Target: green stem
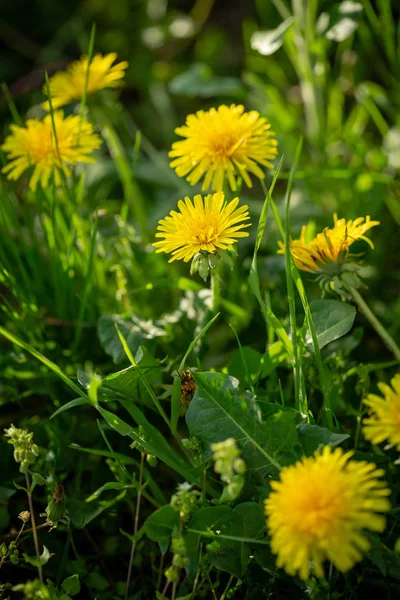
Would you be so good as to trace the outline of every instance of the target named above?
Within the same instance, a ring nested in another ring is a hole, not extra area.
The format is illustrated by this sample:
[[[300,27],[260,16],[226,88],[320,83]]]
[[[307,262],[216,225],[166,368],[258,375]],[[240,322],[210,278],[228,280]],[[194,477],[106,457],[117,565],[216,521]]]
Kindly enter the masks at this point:
[[[34,513],[32,499],[31,488],[28,473],[25,472],[25,477],[27,494],[30,513],[31,522],[32,526],[32,532],[34,540],[35,549],[36,555],[37,560],[40,561],[40,552],[38,538],[36,528],[35,514]],[[43,582],[42,566],[38,563],[38,573],[40,581]]]
[[[137,498],[135,514],[134,523],[133,539],[132,544],[127,577],[125,593],[125,600],[128,599],[130,583],[131,579],[133,563],[136,548],[139,519],[140,505],[142,492],[143,472],[145,453],[141,452],[141,457],[139,477]]]
[[[220,302],[220,290],[219,271],[218,266],[211,270],[211,281],[212,303],[212,311],[217,312]]]
[[[357,305],[359,309],[364,315],[373,327],[387,347],[394,355],[397,360],[400,361],[400,349],[388,332],[371,310],[358,291],[353,286],[347,286],[347,288]]]
[[[231,585],[234,578],[234,575],[231,575],[225,588],[220,598],[220,600],[225,600],[227,594],[229,590]]]
[[[318,94],[318,90],[309,48],[314,38],[314,24],[316,8],[315,0],[309,0],[305,3],[304,0],[292,0],[292,9],[295,20],[294,25],[294,46],[290,55],[292,61],[299,76],[303,100],[308,133],[309,137],[314,143],[318,143],[321,138],[321,104]]]

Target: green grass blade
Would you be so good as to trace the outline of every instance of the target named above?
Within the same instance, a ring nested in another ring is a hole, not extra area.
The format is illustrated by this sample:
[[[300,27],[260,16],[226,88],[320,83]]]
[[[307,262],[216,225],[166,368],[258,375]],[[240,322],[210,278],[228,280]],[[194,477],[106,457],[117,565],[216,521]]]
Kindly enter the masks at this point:
[[[79,117],[80,115],[78,134],[78,145],[79,141],[82,121],[84,114],[87,101],[87,93],[89,78],[90,66],[92,61],[94,50],[96,27],[95,23],[93,23],[92,27],[89,41],[88,54],[88,62],[85,77],[83,93],[80,105],[80,110]]]
[[[248,366],[243,350],[240,340],[236,331],[233,326],[230,323],[229,325],[233,332],[236,338],[241,358],[241,359],[248,382],[249,388],[253,394],[255,393],[255,389],[253,384]]]
[[[268,216],[268,208],[269,204],[272,199],[272,193],[282,165],[283,157],[282,157],[276,171],[269,190],[265,190],[265,199],[259,220],[253,257],[248,280],[251,288],[258,301],[264,318],[267,324],[272,327],[278,337],[282,342],[286,350],[291,357],[293,356],[293,345],[280,321],[262,299],[258,274],[257,263],[257,255],[263,236]]]
[[[218,317],[219,317],[220,313],[217,313],[203,328],[200,332],[191,343],[188,348],[180,364],[178,371],[181,375],[185,367],[186,361],[198,342],[201,338],[207,331]]]
[[[139,377],[146,389],[149,395],[156,407],[158,411],[170,429],[171,429],[171,424],[166,414],[154,392],[150,385],[138,366],[138,365],[126,341],[117,324],[115,324],[116,331],[123,347],[125,353],[132,365],[137,371]]]
[[[292,258],[290,248],[290,228],[289,213],[291,193],[293,188],[294,174],[298,163],[302,145],[302,139],[300,139],[297,146],[289,177],[285,201],[285,265],[289,310],[291,334],[293,346],[293,365],[295,389],[295,404],[298,410],[304,412],[304,404],[303,400],[300,396],[300,365],[297,344],[297,330],[293,281],[291,271]]]
[[[93,277],[93,265],[94,253],[96,244],[98,227],[98,214],[96,210],[95,222],[93,226],[90,240],[90,244],[88,261],[84,284],[84,291],[80,307],[78,319],[78,325],[75,336],[75,347],[77,347],[80,341],[82,335],[85,312],[86,307],[89,295],[92,289]]]
[[[2,335],[11,342],[28,352],[52,371],[82,398],[84,398],[89,404],[89,398],[56,364],[36,350],[33,346],[21,340],[0,326],[0,335]]]

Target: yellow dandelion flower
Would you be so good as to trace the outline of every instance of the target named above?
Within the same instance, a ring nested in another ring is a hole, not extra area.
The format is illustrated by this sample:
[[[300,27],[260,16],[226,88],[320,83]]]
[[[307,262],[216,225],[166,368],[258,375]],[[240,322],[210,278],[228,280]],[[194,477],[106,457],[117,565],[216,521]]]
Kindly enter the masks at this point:
[[[391,381],[391,386],[381,382],[377,384],[384,398],[374,394],[369,394],[367,398],[364,402],[370,409],[370,415],[363,420],[363,432],[366,439],[377,445],[382,442],[387,440],[390,445],[396,446],[397,450],[400,450],[400,374],[396,374]]]
[[[195,195],[193,203],[188,197],[178,202],[179,212],[172,210],[169,216],[159,221],[156,236],[164,239],[153,244],[157,252],[171,253],[173,257],[168,261],[181,260],[187,262],[196,254],[202,251],[213,254],[219,250],[231,250],[238,238],[247,237],[249,233],[241,230],[251,225],[242,223],[249,219],[248,206],[244,205],[237,208],[240,199],[236,198],[227,204],[223,192],[219,192],[205,196]]]
[[[338,219],[336,214],[334,214],[334,228],[325,228],[322,233],[317,234],[315,238],[307,243],[306,238],[306,226],[303,226],[299,239],[290,240],[290,249],[295,263],[298,268],[305,271],[317,273],[323,270],[324,266],[342,261],[348,254],[349,247],[356,241],[361,239],[367,242],[374,249],[373,243],[365,234],[369,229],[379,224],[379,221],[371,221],[369,216],[365,217],[360,217],[354,220]],[[283,243],[278,241],[280,248],[277,253],[284,254],[285,248]]]
[[[243,105],[221,105],[217,109],[212,108],[208,111],[202,110],[188,116],[185,125],[176,129],[174,132],[186,139],[173,143],[169,156],[174,159],[170,165],[180,177],[188,176],[186,181],[195,186],[205,174],[202,190],[206,190],[211,186],[213,191],[222,191],[226,177],[232,190],[237,190],[237,177],[241,177],[248,187],[252,186],[249,172],[262,180],[265,175],[259,165],[269,168],[274,168],[271,162],[277,155],[277,142],[267,119],[262,117],[255,111],[245,112]]]
[[[60,71],[54,74],[50,79],[49,83],[53,109],[57,108],[75,101],[80,101],[83,97],[88,66],[88,56],[82,56],[79,60],[72,62],[65,71]],[[110,53],[106,55],[96,54],[92,59],[89,69],[87,88],[87,93],[91,94],[95,93],[104,88],[114,88],[121,85],[121,81],[125,74],[128,63],[124,61],[113,65],[117,57],[117,53]],[[49,103],[46,102],[42,105],[45,110],[49,110]],[[44,94],[47,95],[47,88],[45,85],[43,89]]]
[[[343,572],[349,571],[362,556],[371,546],[363,532],[364,528],[377,532],[383,532],[385,525],[385,519],[380,513],[390,510],[390,504],[387,498],[390,492],[384,481],[379,479],[385,472],[372,463],[349,460],[353,452],[344,453],[342,449],[325,446],[321,451],[317,451],[313,457],[305,458],[293,465],[282,469],[279,481],[271,482],[272,491],[265,501],[265,508],[268,529],[271,536],[271,549],[277,556],[277,567],[283,567],[289,575],[299,575],[305,582],[309,577],[312,569],[319,578],[324,576],[323,564],[325,560],[331,561],[336,568]]]
[[[57,134],[55,139],[51,114],[46,115],[43,120],[35,119],[28,119],[24,127],[11,124],[11,133],[5,140],[1,148],[8,156],[9,163],[1,171],[7,175],[8,179],[17,180],[29,167],[33,166],[33,173],[30,179],[29,188],[35,190],[39,181],[44,189],[46,187],[53,173],[56,185],[60,184],[62,170],[67,177],[71,174],[68,165],[75,165],[80,162],[88,163],[95,162],[89,155],[101,145],[101,138],[94,132],[91,124],[78,116],[69,116],[64,119],[62,110],[54,113],[55,134]]]

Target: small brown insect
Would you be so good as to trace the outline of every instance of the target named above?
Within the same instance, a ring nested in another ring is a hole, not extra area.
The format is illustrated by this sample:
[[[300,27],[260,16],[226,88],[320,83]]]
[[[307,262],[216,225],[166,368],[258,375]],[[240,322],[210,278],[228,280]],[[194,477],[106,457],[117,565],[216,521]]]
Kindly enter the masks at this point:
[[[188,408],[189,404],[193,397],[196,390],[196,384],[194,379],[192,375],[189,371],[185,370],[182,374],[181,379],[181,393],[180,398],[181,416],[184,416]]]

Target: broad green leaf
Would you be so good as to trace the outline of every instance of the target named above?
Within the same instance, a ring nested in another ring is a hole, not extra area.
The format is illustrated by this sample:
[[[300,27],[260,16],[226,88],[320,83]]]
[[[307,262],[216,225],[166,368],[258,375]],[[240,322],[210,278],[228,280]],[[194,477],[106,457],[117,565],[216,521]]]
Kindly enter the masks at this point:
[[[239,390],[239,381],[232,377],[216,373],[195,373],[195,379],[197,388],[186,415],[186,421],[191,435],[197,437],[209,449],[210,444],[232,437],[236,439],[242,450],[242,456],[246,463],[248,472],[253,470],[261,476],[267,473],[277,474],[283,464],[294,462],[297,457],[295,447],[299,445],[295,426],[300,414],[293,410],[286,410],[277,404],[270,404],[268,416],[264,421],[261,416],[261,412],[255,400],[246,398]]]
[[[241,538],[246,539],[258,539],[265,529],[265,520],[261,506],[254,502],[248,502],[237,505],[233,510],[233,520],[220,532],[235,539],[229,540],[221,539],[220,544],[222,550],[210,556],[210,560],[217,568],[227,572],[240,578],[244,575],[248,564],[251,553],[251,543],[237,540]]]
[[[196,572],[198,565],[198,558],[200,542],[204,541],[209,544],[214,539],[208,539],[205,534],[210,534],[215,537],[221,533],[224,533],[229,524],[234,520],[234,511],[226,506],[203,507],[196,512],[185,530],[185,542],[187,551],[190,561],[187,570],[190,575]]]
[[[179,513],[173,509],[171,505],[167,504],[154,512],[147,519],[143,527],[147,535],[151,540],[162,544],[169,542],[174,528],[179,526]]]
[[[49,552],[49,551],[46,546],[43,546],[43,551],[39,558],[35,557],[29,557],[27,554],[23,553],[23,555],[25,562],[30,564],[34,566],[35,567],[39,567],[45,565],[54,554]]]
[[[98,572],[93,571],[85,578],[85,582],[89,588],[92,588],[100,592],[104,591],[109,587],[109,583],[105,577]]]
[[[348,434],[339,434],[331,432],[330,430],[316,425],[302,423],[297,425],[298,436],[303,449],[306,456],[311,456],[320,447],[326,445],[337,446],[350,437]]]
[[[264,56],[268,56],[274,53],[282,46],[284,39],[284,35],[294,20],[294,17],[289,17],[273,30],[259,31],[254,32],[250,40],[251,48]]]
[[[61,585],[61,590],[66,594],[70,596],[73,596],[79,593],[81,589],[81,587],[78,574],[74,574],[63,581]]]
[[[343,336],[349,332],[354,322],[356,314],[356,309],[349,304],[335,300],[314,300],[310,305],[315,329],[320,349],[335,340]],[[306,336],[306,343],[310,349],[313,349],[312,339],[309,330]]]
[[[238,505],[233,509],[224,506],[208,507],[198,510],[188,525],[184,534],[187,549],[191,562],[188,569],[190,573],[197,568],[199,545],[202,540],[208,544],[214,541],[218,543],[217,551],[208,550],[208,557],[211,563],[218,568],[240,578],[244,573],[247,567],[251,552],[252,545],[265,544],[265,540],[259,539],[265,528],[265,522],[262,507],[254,502],[247,502]]]
[[[106,353],[112,357],[115,364],[126,363],[126,355],[116,330],[115,325],[117,324],[132,354],[136,354],[137,350],[144,340],[166,335],[166,330],[158,326],[151,321],[146,321],[132,315],[130,319],[125,318],[119,315],[107,315],[100,318],[97,329],[100,341]]]

